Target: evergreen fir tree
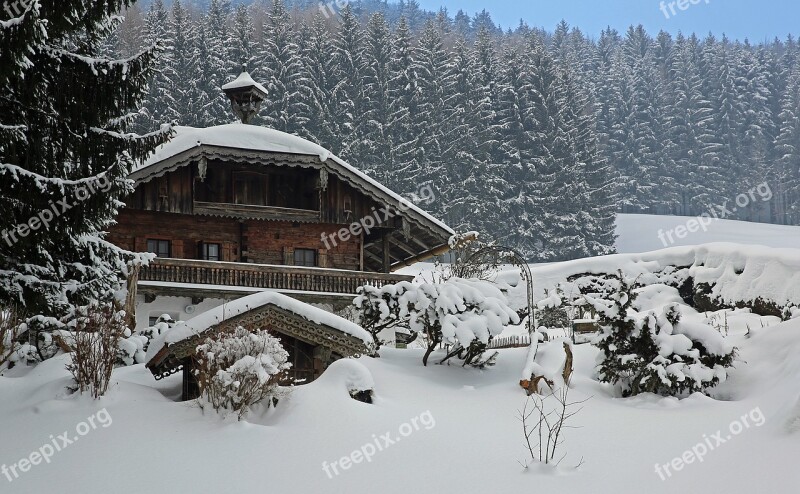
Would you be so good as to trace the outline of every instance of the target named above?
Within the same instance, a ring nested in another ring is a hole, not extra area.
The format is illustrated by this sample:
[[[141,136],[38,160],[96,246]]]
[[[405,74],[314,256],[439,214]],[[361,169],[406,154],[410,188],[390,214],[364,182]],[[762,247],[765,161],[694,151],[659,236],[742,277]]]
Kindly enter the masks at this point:
[[[309,119],[307,102],[309,101],[308,79],[300,57],[300,49],[296,41],[296,34],[293,29],[289,14],[282,0],[274,0],[268,19],[263,39],[264,51],[261,67],[265,75],[265,85],[269,93],[261,113],[263,120],[268,127],[290,133],[300,133]]]
[[[410,30],[405,17],[401,17],[392,38],[392,58],[390,64],[389,92],[390,96],[388,125],[389,133],[392,137],[392,146],[390,152],[391,169],[384,174],[387,185],[394,188],[398,186],[409,171],[419,167],[416,161],[419,136],[414,131],[414,124],[412,115],[416,114],[416,110],[418,89],[416,85],[416,78],[413,73],[414,58]]]
[[[174,0],[172,6],[168,32],[172,40],[172,51],[170,73],[168,84],[176,115],[171,116],[181,124],[190,124],[190,118],[189,109],[196,103],[192,96],[197,94],[197,83],[194,68],[196,64],[196,48],[192,42],[195,38],[194,26],[190,21],[188,14],[180,0]]]
[[[337,112],[335,116],[339,123],[339,127],[341,144],[339,154],[356,165],[360,163],[359,157],[367,146],[364,140],[364,124],[363,117],[365,104],[364,85],[364,51],[363,34],[359,21],[350,4],[342,8],[338,30],[333,40],[336,64],[336,76],[337,84],[334,97],[337,102]]]
[[[338,109],[335,97],[338,86],[335,73],[335,64],[333,47],[330,41],[329,33],[324,16],[319,12],[314,18],[311,26],[301,27],[301,43],[300,47],[303,58],[306,62],[309,92],[308,97],[308,108],[309,114],[314,116],[306,124],[300,134],[330,149],[340,146],[339,131],[339,122],[336,118]]]
[[[118,24],[115,16],[131,3],[127,1],[108,2],[100,9],[83,2],[66,0],[43,9],[35,2],[13,23],[0,22],[0,85],[5,96],[0,100],[0,174],[3,193],[0,202],[2,241],[0,245],[0,303],[21,306],[31,315],[42,314],[51,326],[72,317],[79,306],[112,300],[127,270],[126,264],[136,256],[107,243],[102,234],[112,223],[123,198],[132,190],[127,177],[133,166],[164,140],[167,129],[143,137],[129,133],[131,110],[141,102],[156,65],[157,46],[150,47],[133,58],[120,60],[99,57],[102,42]]]
[[[173,51],[172,38],[168,35],[169,17],[162,0],[154,0],[151,4],[145,22],[146,42],[150,45],[157,45],[161,50],[154,75],[148,85],[148,93],[143,104],[143,116],[136,128],[142,132],[147,132],[159,128],[162,123],[177,121],[180,117],[180,112],[176,107],[173,91],[170,84],[176,77],[173,71]]]
[[[364,87],[364,126],[363,130],[364,150],[360,160],[363,170],[381,182],[385,182],[389,171],[385,165],[391,161],[392,138],[389,126],[391,116],[390,107],[391,103],[390,82],[392,77],[391,66],[392,57],[390,31],[384,16],[380,12],[372,15],[366,27],[365,38],[363,83]]]

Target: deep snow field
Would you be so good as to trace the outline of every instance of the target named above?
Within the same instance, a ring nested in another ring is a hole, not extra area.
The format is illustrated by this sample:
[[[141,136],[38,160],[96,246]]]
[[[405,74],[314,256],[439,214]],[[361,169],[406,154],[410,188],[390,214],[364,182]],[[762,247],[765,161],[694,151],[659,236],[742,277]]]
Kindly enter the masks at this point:
[[[570,400],[588,400],[569,425],[560,452],[567,454],[559,466],[521,468],[527,454],[518,413],[527,399],[518,383],[527,359],[527,348],[501,350],[497,365],[486,370],[464,369],[457,365],[422,367],[422,350],[382,349],[380,357],[336,362],[318,381],[299,387],[275,409],[257,409],[243,422],[224,420],[194,404],[176,402],[181,386],[179,374],[157,382],[143,365],[116,369],[110,393],[97,402],[65,392],[70,382],[63,355],[32,368],[16,367],[0,378],[0,467],[13,465],[50,444],[74,441],[10,481],[0,472],[0,493],[230,493],[243,492],[320,493],[520,493],[524,492],[605,493],[797,493],[800,482],[800,317],[783,323],[776,317],[761,317],[744,310],[701,314],[682,304],[683,319],[726,325],[730,340],[739,348],[739,362],[710,398],[699,394],[681,400],[648,395],[624,399],[592,377],[597,350],[589,344],[575,345],[575,372]],[[681,247],[644,254],[628,254],[533,267],[538,300],[545,289],[569,274],[618,267],[631,275],[655,272],[668,262],[692,267],[693,276],[720,279],[719,297],[761,294],[773,300],[797,299],[800,286],[800,250],[716,244],[697,248]],[[639,299],[647,310],[680,301],[676,290],[659,286],[648,288]],[[556,374],[563,358],[563,339],[541,345],[537,362]],[[370,377],[375,383],[375,403],[370,405],[350,399],[346,383]],[[348,466],[345,456],[362,461]]]
[[[619,237],[616,244],[618,253],[637,253],[653,251],[668,247],[694,245],[716,242],[732,242],[740,244],[795,248],[800,247],[800,228],[795,226],[787,226],[719,219],[707,220],[707,226],[698,225],[695,232],[675,230],[679,227],[686,227],[689,222],[696,218],[680,216],[667,216],[620,214],[617,218],[616,232]],[[661,231],[662,237],[658,238]]]

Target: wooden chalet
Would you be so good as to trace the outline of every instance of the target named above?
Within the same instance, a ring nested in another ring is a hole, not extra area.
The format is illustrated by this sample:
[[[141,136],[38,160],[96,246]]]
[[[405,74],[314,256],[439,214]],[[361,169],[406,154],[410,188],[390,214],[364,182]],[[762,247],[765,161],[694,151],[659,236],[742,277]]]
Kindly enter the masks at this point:
[[[268,128],[248,124],[267,92],[244,72],[239,78],[223,87],[242,122],[206,128],[176,127],[174,136],[129,175],[135,183],[135,191],[128,199],[108,237],[115,244],[132,251],[155,253],[157,259],[138,273],[136,304],[137,327],[147,326],[163,313],[183,321],[223,303],[258,291],[274,290],[305,301],[335,306],[349,303],[358,286],[368,284],[379,286],[411,279],[393,272],[403,266],[445,253],[453,230],[323,148],[304,139]]]

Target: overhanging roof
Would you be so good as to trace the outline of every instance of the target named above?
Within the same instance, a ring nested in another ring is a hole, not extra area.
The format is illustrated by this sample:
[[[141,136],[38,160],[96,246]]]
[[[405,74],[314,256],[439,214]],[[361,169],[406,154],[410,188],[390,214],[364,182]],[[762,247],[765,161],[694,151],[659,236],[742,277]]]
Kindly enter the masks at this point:
[[[359,326],[324,310],[274,292],[260,292],[217,307],[177,325],[152,341],[148,350],[146,366],[158,380],[181,369],[185,361],[196,353],[196,348],[210,336],[223,332],[232,332],[238,326],[271,329],[275,332],[301,340],[313,345],[320,345],[343,357],[366,354],[372,352],[372,339],[369,333]]]
[[[326,171],[377,202],[390,208],[396,216],[400,217],[409,225],[406,232],[392,232],[390,254],[393,265],[399,266],[409,260],[418,258],[428,253],[446,250],[449,238],[455,233],[452,229],[417,206],[334,155],[324,148],[305,139],[272,129],[253,125],[235,123],[206,128],[174,127],[175,134],[170,141],[158,147],[148,159],[131,173],[130,178],[138,184],[146,182],[202,159],[245,163],[309,168]],[[370,244],[365,247],[369,254],[365,262],[377,267],[380,246]]]

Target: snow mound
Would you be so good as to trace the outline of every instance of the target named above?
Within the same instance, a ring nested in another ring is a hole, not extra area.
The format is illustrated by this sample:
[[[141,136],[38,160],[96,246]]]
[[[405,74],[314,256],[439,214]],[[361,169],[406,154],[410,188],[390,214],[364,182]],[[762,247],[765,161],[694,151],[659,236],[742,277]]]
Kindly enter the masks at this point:
[[[343,390],[346,393],[359,392],[371,390],[375,390],[375,382],[371,373],[363,364],[356,360],[352,359],[340,359],[330,365],[318,380],[321,386],[330,387]]]
[[[800,249],[778,248],[721,243],[715,243],[697,246],[676,247],[640,254],[620,254],[542,265],[532,265],[536,300],[543,300],[560,284],[564,287],[566,296],[572,288],[577,295],[578,289],[565,282],[569,277],[582,274],[613,274],[620,270],[627,276],[634,278],[639,277],[641,281],[647,283],[657,281],[656,275],[671,266],[689,268],[685,274],[694,278],[695,284],[706,283],[713,285],[711,296],[719,298],[726,302],[752,301],[758,298],[783,306],[800,303]]]

